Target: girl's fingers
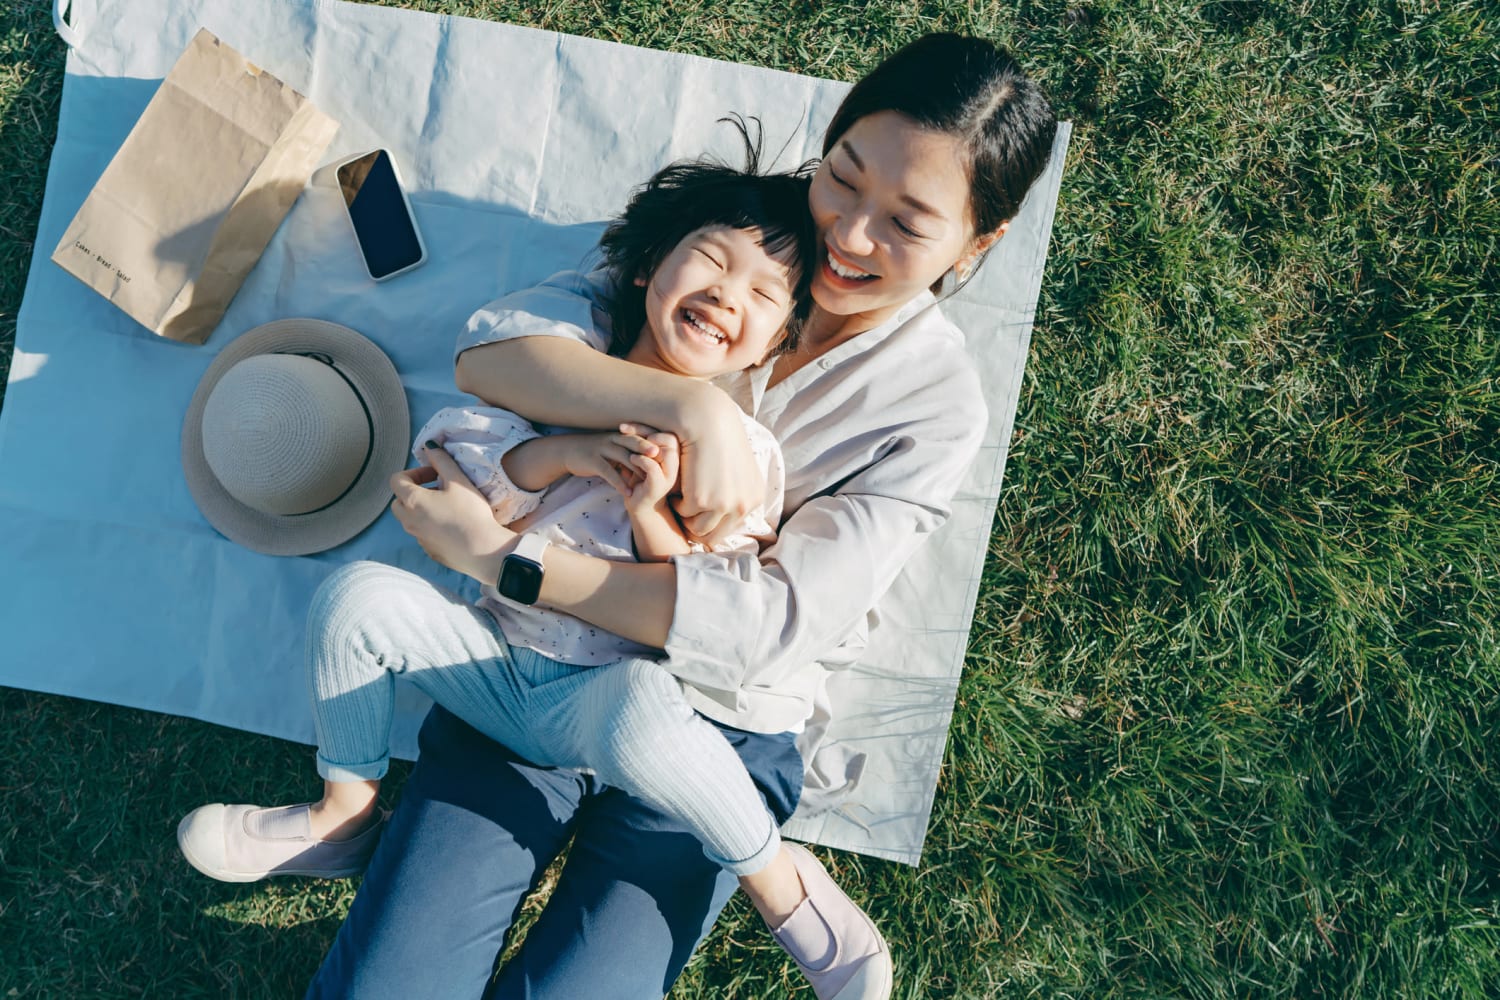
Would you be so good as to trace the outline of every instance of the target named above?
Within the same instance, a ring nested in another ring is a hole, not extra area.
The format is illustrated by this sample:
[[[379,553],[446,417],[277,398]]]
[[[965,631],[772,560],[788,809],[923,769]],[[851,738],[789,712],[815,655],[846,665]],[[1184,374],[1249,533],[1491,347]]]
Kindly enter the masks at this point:
[[[621,493],[628,496],[640,482],[641,478],[639,473],[627,464],[622,462],[613,466],[625,488]]]
[[[664,450],[678,451],[680,443],[679,440],[675,434],[664,432],[655,432],[645,436],[649,442],[656,445]]]
[[[600,450],[600,456],[605,462],[615,466],[622,466],[628,463],[635,453],[622,446],[607,442]]]
[[[628,495],[629,489],[620,473],[619,467],[615,463],[607,461],[597,469],[597,474],[613,488],[623,495]]]
[[[642,480],[653,493],[660,493],[666,479],[661,466],[656,460],[642,456],[634,456],[631,463],[641,471]]]
[[[651,426],[635,422],[620,423],[619,428],[622,433],[637,435],[644,438],[648,438],[661,432]]]
[[[633,453],[654,456],[658,451],[658,446],[644,437],[633,434],[624,433],[611,436],[608,440],[610,444],[628,450]]]

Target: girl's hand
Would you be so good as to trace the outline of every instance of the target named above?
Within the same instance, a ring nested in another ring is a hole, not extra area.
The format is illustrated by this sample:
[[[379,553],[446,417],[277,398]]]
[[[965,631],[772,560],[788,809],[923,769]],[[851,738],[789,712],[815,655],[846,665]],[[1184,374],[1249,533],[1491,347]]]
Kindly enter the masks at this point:
[[[395,517],[431,558],[447,567],[484,583],[493,584],[497,578],[502,557],[514,543],[516,533],[496,522],[488,502],[444,449],[430,446],[424,449],[424,456],[431,465],[394,473],[389,482],[395,497],[390,507]],[[437,487],[426,487],[436,481]]]
[[[638,439],[654,447],[654,457],[641,452],[632,457],[632,467],[640,479],[626,497],[627,510],[633,513],[656,509],[665,516],[672,517],[666,499],[677,488],[680,468],[680,443],[675,435],[663,432],[653,432],[647,437]]]
[[[658,450],[658,445],[645,437],[625,429],[623,424],[619,433],[593,433],[566,435],[566,449],[564,455],[564,466],[569,475],[602,478],[612,486],[624,497],[629,497],[643,476],[636,462],[641,459],[654,463]]]

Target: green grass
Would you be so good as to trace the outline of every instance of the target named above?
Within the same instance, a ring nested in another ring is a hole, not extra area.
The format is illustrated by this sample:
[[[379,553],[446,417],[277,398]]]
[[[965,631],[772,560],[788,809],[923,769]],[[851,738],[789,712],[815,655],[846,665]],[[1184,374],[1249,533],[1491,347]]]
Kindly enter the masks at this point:
[[[541,4],[451,4],[447,10],[851,80],[893,47],[930,28],[969,29],[1009,42],[1044,79],[1076,128],[1008,472],[923,868],[835,855],[839,876],[867,901],[896,948],[899,997],[1489,997],[1500,982],[1500,327],[1500,63],[1494,6],[1479,2],[1189,2],[812,4],[553,1]],[[0,692],[0,996],[296,996],[334,932],[354,883],[225,887],[191,875],[175,854],[171,826],[186,809],[230,789],[282,798],[304,790],[305,749],[186,721],[16,691]],[[40,2],[27,0],[0,15],[0,359],[8,357],[56,116],[63,56]],[[808,996],[743,904],[735,903],[673,993],[684,998]]]

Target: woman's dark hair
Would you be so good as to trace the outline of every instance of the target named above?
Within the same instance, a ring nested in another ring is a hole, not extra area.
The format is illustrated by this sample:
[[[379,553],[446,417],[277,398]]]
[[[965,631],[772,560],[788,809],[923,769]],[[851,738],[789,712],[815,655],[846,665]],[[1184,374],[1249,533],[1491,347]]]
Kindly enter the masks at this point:
[[[754,141],[743,118],[725,118],[738,129],[745,145],[745,167],[738,169],[710,160],[676,163],[664,168],[634,192],[623,213],[607,227],[599,243],[605,262],[615,273],[616,289],[609,308],[613,332],[608,353],[623,357],[634,345],[645,322],[645,289],[636,284],[636,278],[648,279],[687,235],[710,225],[761,231],[761,245],[768,254],[779,254],[788,247],[794,248],[792,304],[786,335],[774,354],[794,349],[801,328],[811,310],[810,284],[816,267],[816,234],[808,206],[809,167],[790,173],[761,174],[759,133]]]
[[[1056,118],[1045,94],[1037,83],[1027,77],[1008,51],[986,40],[941,32],[916,39],[883,61],[847,93],[825,133],[824,156],[856,121],[876,112],[893,111],[905,115],[923,128],[960,138],[967,150],[972,221],[977,235],[993,232],[1017,213],[1027,190],[1045,168],[1056,132]]]

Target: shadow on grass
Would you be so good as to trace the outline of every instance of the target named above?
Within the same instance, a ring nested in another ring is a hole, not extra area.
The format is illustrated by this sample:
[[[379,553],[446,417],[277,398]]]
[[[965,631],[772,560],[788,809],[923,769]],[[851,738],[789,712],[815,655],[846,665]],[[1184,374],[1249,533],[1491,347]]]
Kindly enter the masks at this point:
[[[0,996],[104,996],[141,995],[299,996],[334,936],[359,882],[288,880],[249,885],[215,883],[191,869],[178,853],[174,826],[183,814],[207,801],[305,802],[318,788],[310,748],[189,720],[59,697],[0,688],[0,759],[16,763],[0,790],[0,936],[6,943],[6,961],[0,964]],[[396,799],[410,766],[397,761],[386,784],[387,802]]]
[[[63,82],[66,47],[52,30],[48,0],[20,0],[0,8],[0,121],[0,232],[0,408],[2,404],[15,340],[16,322],[32,251],[52,145],[55,138]]]

